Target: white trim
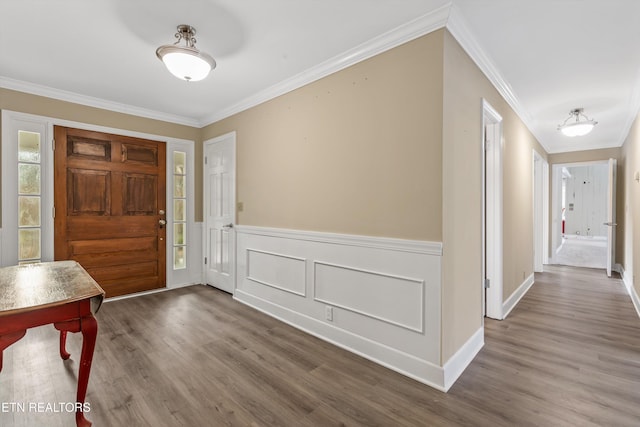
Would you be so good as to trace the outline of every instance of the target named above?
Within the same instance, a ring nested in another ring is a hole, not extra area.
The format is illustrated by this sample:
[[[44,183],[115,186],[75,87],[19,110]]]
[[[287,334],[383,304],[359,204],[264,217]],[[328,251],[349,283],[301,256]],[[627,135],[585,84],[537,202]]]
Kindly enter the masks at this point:
[[[303,263],[304,267],[304,277],[307,276],[306,266],[307,262],[306,258],[291,256],[269,251],[253,249],[254,248],[248,248],[246,252],[247,256],[246,263],[246,280],[248,280],[286,292],[303,297],[307,297],[306,288],[306,280],[303,284],[303,291],[299,291],[281,286],[280,285],[251,277],[251,270],[250,253],[252,252],[295,261]]]
[[[548,262],[548,194],[548,162],[533,148],[532,174],[533,216],[533,228],[534,272],[543,272],[543,265]]]
[[[421,315],[417,326],[413,326],[389,319],[345,304],[323,298],[317,296],[317,289],[314,285],[314,291],[313,300],[369,317],[373,319],[409,330],[423,334],[425,331],[424,326],[425,318],[424,314],[425,280],[400,276],[393,274],[379,272],[368,269],[364,269],[341,265],[333,263],[323,262],[314,260],[312,263],[315,277],[317,266],[320,265],[358,272],[387,278],[388,279],[394,279],[412,283],[418,285],[420,290],[420,311]],[[317,283],[316,279],[313,283]]]
[[[237,288],[233,298],[237,301],[253,308],[279,320],[304,332],[400,373],[415,380],[441,391],[446,391],[444,379],[444,369],[436,365],[406,353],[339,328],[311,317],[266,300],[247,293]]]
[[[41,204],[40,208],[41,220],[40,228],[41,232],[41,252],[40,261],[53,261],[54,257],[53,193],[53,171],[52,131],[43,120],[3,109],[1,116],[2,126],[2,191],[3,221],[4,233],[2,243],[4,247],[1,265],[6,266],[18,264],[18,211],[17,207],[18,195],[18,144],[18,131],[27,131],[40,134],[40,157]]]
[[[483,252],[483,272],[480,285],[483,289],[483,294],[486,298],[485,316],[500,320],[503,318],[503,222],[503,151],[504,147],[501,115],[484,99],[482,99],[482,145],[485,150],[484,157],[486,165],[484,173],[483,198],[485,205],[486,218],[483,218],[482,225],[484,237]],[[490,288],[484,288],[484,278],[490,279]]]
[[[53,88],[46,86],[18,80],[0,76],[0,87],[7,89],[50,98],[101,109],[167,122],[195,127],[203,127],[200,121],[192,118],[170,114],[107,100]]]
[[[367,41],[287,79],[280,82],[238,102],[222,110],[206,116],[202,121],[204,125],[208,125],[292,91],[334,73],[424,35],[444,27],[449,19],[451,4],[449,3],[437,9]]]
[[[480,327],[454,355],[445,363],[443,368],[444,378],[444,391],[448,391],[451,387],[477,355],[484,345],[484,328]]]
[[[613,271],[614,271],[620,274],[621,276],[622,277],[624,273],[624,270],[621,264],[617,263],[615,263],[613,267]]]
[[[392,238],[348,235],[246,226],[238,226],[236,230],[237,246],[237,285],[234,298],[301,329],[439,389],[444,390],[443,373],[441,365],[441,243],[408,241]],[[247,277],[246,252],[256,250],[280,254],[292,259],[304,259],[307,266],[303,278],[299,264],[286,264],[273,260],[262,260],[261,271],[274,270],[272,283],[298,289],[304,284],[306,291],[306,297],[256,283]],[[398,284],[397,278],[410,281]],[[329,268],[318,273],[317,267]]]
[[[638,72],[636,76],[636,80],[634,84],[631,89],[631,95],[629,100],[629,104],[627,109],[628,115],[624,125],[621,129],[620,136],[618,137],[617,144],[615,147],[619,147],[623,146],[625,141],[631,130],[633,123],[637,117],[640,112],[640,72]]]
[[[432,242],[400,239],[383,237],[361,236],[333,233],[265,227],[242,225],[238,225],[236,229],[238,233],[243,233],[260,235],[272,237],[281,237],[309,241],[325,243],[335,243],[343,245],[382,249],[432,255],[442,256],[442,242]]]
[[[634,287],[632,282],[632,278],[630,275],[626,275],[623,267],[619,264],[617,264],[617,270],[622,275],[623,283],[631,299],[635,309],[640,318],[640,297]]]
[[[200,238],[197,234],[200,230],[195,227],[195,150],[194,143],[190,141],[183,141],[167,140],[166,145],[166,188],[165,195],[166,201],[165,206],[167,223],[166,228],[166,286],[173,288],[193,283],[194,271],[201,271],[202,258],[200,254],[201,243]],[[174,199],[173,194],[175,177],[173,173],[174,167],[173,152],[184,152],[186,157],[186,219],[186,269],[173,269],[174,229]]]
[[[503,304],[503,319],[507,317],[510,313],[529,290],[534,283],[535,277],[534,272],[524,280],[524,281],[511,295]]]
[[[510,85],[500,72],[488,55],[484,51],[471,31],[458,6],[452,4],[450,10],[450,15],[446,26],[449,31],[454,37],[502,96],[521,119],[527,128],[532,132],[534,121],[515,94],[512,90]],[[536,138],[547,152],[550,150],[541,142],[542,138]]]

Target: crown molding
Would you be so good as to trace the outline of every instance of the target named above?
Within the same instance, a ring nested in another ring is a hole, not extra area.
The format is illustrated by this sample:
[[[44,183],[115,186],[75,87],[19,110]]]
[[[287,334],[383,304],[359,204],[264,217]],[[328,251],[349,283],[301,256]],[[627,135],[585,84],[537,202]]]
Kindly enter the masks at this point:
[[[201,122],[195,119],[156,111],[85,95],[53,88],[46,86],[0,76],[0,87],[3,88],[73,103],[106,110],[167,122],[199,128],[203,125]]]
[[[621,133],[618,139],[618,145],[619,147],[623,146],[631,130],[633,124],[636,119],[640,113],[640,73],[638,73],[635,84],[633,88],[629,102],[629,107],[628,109],[629,113],[621,132]]]
[[[451,7],[451,2],[431,12],[421,16],[327,60],[292,77],[284,80],[216,113],[204,117],[202,121],[206,126],[299,88],[362,61],[441,28],[446,25]]]
[[[508,82],[502,75],[491,59],[484,51],[476,40],[458,7],[454,4],[451,4],[449,18],[446,26],[449,31],[476,64],[523,122],[528,129],[536,138],[545,151],[549,153],[549,148],[544,143],[533,131],[534,120],[523,106]]]

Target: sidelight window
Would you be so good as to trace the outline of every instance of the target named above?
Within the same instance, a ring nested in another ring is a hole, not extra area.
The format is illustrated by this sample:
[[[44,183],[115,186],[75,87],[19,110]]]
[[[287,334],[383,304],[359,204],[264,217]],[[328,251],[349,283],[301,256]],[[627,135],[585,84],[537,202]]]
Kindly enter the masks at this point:
[[[186,184],[187,180],[186,161],[186,153],[181,151],[174,151],[173,154],[173,270],[186,269],[187,219],[186,213],[187,201],[186,197],[187,193]]]
[[[18,263],[24,264],[41,261],[42,244],[41,231],[41,203],[42,199],[41,164],[41,137],[40,133],[19,130],[18,135],[18,256]]]

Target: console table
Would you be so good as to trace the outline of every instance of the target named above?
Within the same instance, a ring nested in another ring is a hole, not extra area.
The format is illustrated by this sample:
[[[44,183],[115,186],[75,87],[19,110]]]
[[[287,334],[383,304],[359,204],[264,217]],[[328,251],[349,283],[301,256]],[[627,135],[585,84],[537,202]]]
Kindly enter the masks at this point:
[[[106,293],[76,261],[57,261],[0,268],[0,372],[2,368],[2,352],[9,346],[22,338],[26,333],[26,329],[52,323],[56,329],[60,331],[60,354],[63,360],[71,357],[65,348],[67,332],[82,332],[83,340],[79,368],[76,402],[76,423],[78,427],[86,427],[92,425],[84,416],[83,411],[97,333],[97,322],[93,315],[97,312]]]

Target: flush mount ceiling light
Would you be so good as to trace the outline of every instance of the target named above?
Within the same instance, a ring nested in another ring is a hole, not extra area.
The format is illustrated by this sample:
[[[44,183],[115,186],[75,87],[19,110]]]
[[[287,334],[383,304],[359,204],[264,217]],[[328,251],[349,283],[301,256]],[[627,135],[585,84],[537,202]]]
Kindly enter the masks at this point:
[[[179,25],[175,36],[178,40],[174,44],[160,46],[156,51],[156,55],[173,75],[183,80],[190,81],[198,81],[204,79],[212,69],[216,67],[216,62],[211,56],[198,50],[195,46],[196,40],[194,37],[196,33],[196,29],[188,25]],[[183,46],[179,46],[181,42],[185,42]]]
[[[576,108],[570,111],[570,116],[565,120],[563,124],[559,125],[558,128],[564,135],[571,137],[582,136],[590,133],[598,122],[589,118],[583,114],[584,108]],[[579,120],[582,116],[585,120]],[[574,117],[576,121],[571,121]]]

